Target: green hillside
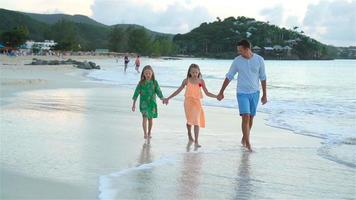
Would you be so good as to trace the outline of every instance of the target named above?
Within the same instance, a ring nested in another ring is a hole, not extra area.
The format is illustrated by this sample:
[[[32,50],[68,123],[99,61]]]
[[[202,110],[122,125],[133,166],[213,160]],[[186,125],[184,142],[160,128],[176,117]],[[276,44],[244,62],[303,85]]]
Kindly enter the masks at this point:
[[[157,55],[161,55],[161,47],[160,49],[162,38],[165,42],[167,39],[171,41],[174,35],[161,33],[152,31],[140,25],[130,24],[120,24],[109,26],[100,23],[86,16],[80,15],[50,14],[42,14],[24,13],[10,10],[0,9],[0,16],[2,20],[0,22],[0,36],[7,32],[6,37],[0,38],[0,42],[5,44],[8,37],[14,30],[19,28],[28,30],[28,34],[25,39],[38,41],[49,40],[54,40],[59,43],[57,48],[63,50],[85,50],[85,51],[98,49],[99,48],[108,48],[113,51],[136,51],[139,53],[147,54],[155,51]],[[133,35],[130,33],[136,33],[141,37],[143,33],[144,42],[139,39],[131,37],[131,45],[129,42],[129,35]],[[145,43],[146,49],[133,44],[134,42]],[[120,30],[117,34],[121,34],[120,36],[112,35],[116,28]],[[150,47],[155,44],[155,49]],[[114,38],[121,38],[119,41]],[[120,49],[116,47],[120,45]]]
[[[82,15],[77,15],[57,14],[44,14],[26,13],[22,13],[38,21],[51,25],[56,23],[62,20],[70,21],[76,23],[81,23],[91,25],[102,26],[106,27],[106,25],[100,23],[86,16]]]
[[[334,57],[331,53],[334,48],[325,45],[303,34],[303,31],[298,32],[296,26],[294,30],[290,30],[273,25],[250,18],[242,17],[234,18],[233,16],[222,20],[218,18],[216,21],[209,23],[202,23],[200,26],[185,34],[178,34],[174,37],[174,41],[177,45],[180,52],[184,54],[188,54],[197,56],[212,57],[230,58],[236,54],[236,45],[239,40],[246,38],[248,38],[257,51],[267,58],[280,59],[330,59]],[[277,49],[270,51],[265,51],[264,47],[274,47]]]
[[[0,9],[0,34],[3,32],[10,31],[17,27],[21,25],[26,26],[29,31],[29,38],[30,38],[37,41],[41,41],[45,39],[50,27],[46,24],[38,21],[32,18],[27,16],[20,12],[11,11],[3,9]]]
[[[25,13],[3,9],[0,9],[0,43],[17,45],[26,40],[33,40],[37,41],[50,40],[54,40],[59,43],[55,49],[62,50],[69,50],[76,51],[80,50],[87,51],[103,48],[118,52],[135,52],[146,55],[175,55],[180,54],[204,57],[223,58],[233,58],[236,54],[236,45],[238,41],[244,38],[248,38],[252,43],[255,51],[263,56],[267,59],[332,59],[341,56],[339,49],[332,46],[325,45],[306,35],[297,27],[293,29],[282,28],[250,18],[242,17],[230,17],[223,20],[219,19],[210,23],[202,23],[200,26],[185,34],[166,34],[152,31],[140,25],[132,24],[120,24],[109,26],[100,23],[86,16],[80,15],[50,14],[41,14]],[[344,55],[350,55],[347,51]],[[23,37],[19,39],[15,37]]]

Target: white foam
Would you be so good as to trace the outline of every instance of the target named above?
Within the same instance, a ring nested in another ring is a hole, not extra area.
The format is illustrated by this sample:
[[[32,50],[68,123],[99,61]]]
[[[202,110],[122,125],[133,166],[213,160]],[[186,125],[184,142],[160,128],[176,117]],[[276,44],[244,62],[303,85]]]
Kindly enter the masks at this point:
[[[112,187],[112,186],[111,182],[112,178],[116,178],[136,171],[153,169],[152,168],[164,165],[171,164],[175,163],[175,158],[173,157],[162,157],[154,162],[142,164],[138,166],[121,170],[122,171],[115,172],[107,175],[103,175],[99,177],[99,190],[100,194],[99,195],[99,199],[103,199],[108,200],[113,199],[117,196],[118,190]]]

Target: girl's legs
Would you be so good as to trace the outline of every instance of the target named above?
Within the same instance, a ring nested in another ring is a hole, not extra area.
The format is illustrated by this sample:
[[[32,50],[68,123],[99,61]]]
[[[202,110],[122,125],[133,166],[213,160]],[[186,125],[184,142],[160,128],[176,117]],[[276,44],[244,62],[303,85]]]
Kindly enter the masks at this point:
[[[148,119],[148,138],[151,138],[151,132],[153,124],[153,118],[149,118],[151,119]]]
[[[199,126],[198,125],[194,125],[194,129],[195,141],[195,146],[197,147],[201,147],[201,145],[199,145],[198,136],[199,138]]]
[[[191,133],[191,125],[187,124],[186,125],[187,128],[189,141],[194,142],[194,140]]]
[[[145,117],[143,117],[142,125],[144,133],[144,139],[147,139],[147,118]]]

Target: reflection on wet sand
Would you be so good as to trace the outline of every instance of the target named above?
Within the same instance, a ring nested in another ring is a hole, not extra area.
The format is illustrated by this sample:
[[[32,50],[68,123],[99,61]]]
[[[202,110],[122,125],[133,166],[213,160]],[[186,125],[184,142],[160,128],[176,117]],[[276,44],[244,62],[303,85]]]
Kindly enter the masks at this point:
[[[253,192],[253,186],[251,183],[251,175],[250,162],[249,158],[251,154],[250,152],[243,150],[242,151],[241,158],[239,163],[237,164],[238,166],[238,170],[234,185],[235,185],[235,199],[250,199]]]
[[[152,155],[151,154],[151,148],[150,139],[149,139],[145,141],[142,147],[142,148],[139,159],[138,160],[139,165],[145,164],[147,163],[151,163],[153,159]]]
[[[189,142],[186,147],[187,153],[184,154],[181,172],[181,176],[177,179],[178,185],[178,190],[177,195],[178,195],[177,199],[198,199],[199,197],[198,193],[199,194],[198,190],[199,190],[201,172],[202,164],[202,154],[197,152],[192,153],[188,153],[191,149],[193,143]],[[195,152],[198,148],[194,148]]]
[[[137,184],[134,186],[135,190],[134,191],[134,195],[133,199],[151,199],[154,195],[155,190],[153,190],[154,188],[154,171],[153,169],[151,170],[145,170],[135,174],[135,181],[133,181]],[[142,165],[150,163],[154,160],[153,156],[151,153],[151,147],[150,140],[146,140],[142,146],[142,147],[138,160],[139,165]]]

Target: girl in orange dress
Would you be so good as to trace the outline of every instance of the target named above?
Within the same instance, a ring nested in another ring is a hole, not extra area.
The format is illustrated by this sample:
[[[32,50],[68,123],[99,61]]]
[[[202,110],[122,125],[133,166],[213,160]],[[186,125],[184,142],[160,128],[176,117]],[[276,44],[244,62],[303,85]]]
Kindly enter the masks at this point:
[[[208,96],[213,98],[217,98],[217,95],[210,93],[207,89],[204,81],[201,75],[199,66],[196,64],[191,64],[188,70],[187,78],[183,80],[181,86],[171,95],[165,99],[164,98],[164,103],[168,104],[168,101],[172,98],[177,95],[186,87],[184,105],[186,120],[187,120],[186,125],[188,133],[189,142],[195,142],[195,147],[201,147],[198,140],[199,134],[199,127],[205,128],[205,117],[201,102],[202,97],[203,97],[201,89],[203,89],[204,93]],[[194,134],[195,138],[193,139],[191,132],[191,127],[194,126]]]

